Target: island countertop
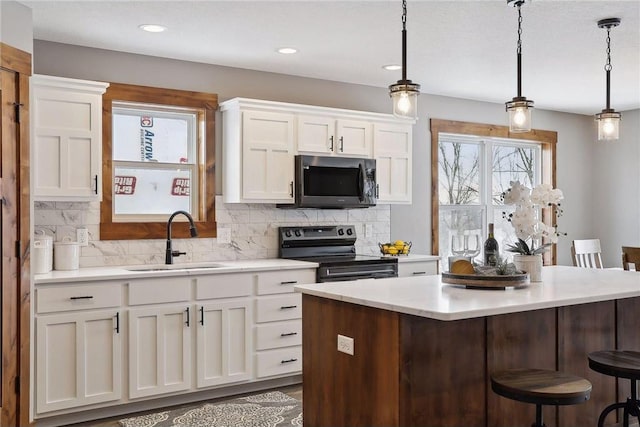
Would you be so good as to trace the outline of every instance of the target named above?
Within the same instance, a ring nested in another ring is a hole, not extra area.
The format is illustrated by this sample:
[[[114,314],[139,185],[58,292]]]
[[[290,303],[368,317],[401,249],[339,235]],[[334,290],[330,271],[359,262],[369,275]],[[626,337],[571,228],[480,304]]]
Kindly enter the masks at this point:
[[[468,289],[461,286],[442,283],[440,275],[382,279],[374,279],[295,286],[295,290],[301,293],[366,306],[433,319],[448,321],[580,304],[640,296],[640,273],[633,271],[598,269],[589,269],[566,266],[543,267],[542,282],[536,282],[520,288],[508,288],[504,290],[486,289]]]

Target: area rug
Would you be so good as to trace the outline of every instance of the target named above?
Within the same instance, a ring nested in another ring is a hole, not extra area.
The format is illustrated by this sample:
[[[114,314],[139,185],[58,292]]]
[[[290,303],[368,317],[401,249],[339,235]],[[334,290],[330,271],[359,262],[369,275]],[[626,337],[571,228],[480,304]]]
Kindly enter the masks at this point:
[[[302,403],[298,400],[278,391],[256,394],[215,403],[206,403],[199,406],[182,408],[118,420],[123,427],[177,427],[181,426],[198,427],[249,427],[302,426]]]

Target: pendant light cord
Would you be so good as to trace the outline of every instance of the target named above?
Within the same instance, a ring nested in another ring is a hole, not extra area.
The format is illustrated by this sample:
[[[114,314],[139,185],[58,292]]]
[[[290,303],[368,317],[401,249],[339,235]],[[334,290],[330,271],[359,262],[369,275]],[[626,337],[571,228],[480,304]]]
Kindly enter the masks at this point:
[[[402,26],[402,81],[407,81],[406,62],[407,50],[406,46],[407,42],[406,23],[407,7],[406,0],[403,0]]]
[[[606,52],[607,54],[607,61],[604,68],[606,72],[606,109],[609,110],[610,108],[610,76],[612,67],[611,62],[611,50],[610,45],[611,41],[610,36],[610,28],[612,27],[607,27],[607,40],[606,38],[607,48]]]
[[[523,20],[521,10],[521,4],[523,3],[518,3],[517,7],[518,11],[518,28],[517,35],[518,33],[517,46],[517,97],[521,97],[522,90],[521,77],[521,70],[522,66],[521,62],[522,44],[521,38],[522,30],[522,22]]]

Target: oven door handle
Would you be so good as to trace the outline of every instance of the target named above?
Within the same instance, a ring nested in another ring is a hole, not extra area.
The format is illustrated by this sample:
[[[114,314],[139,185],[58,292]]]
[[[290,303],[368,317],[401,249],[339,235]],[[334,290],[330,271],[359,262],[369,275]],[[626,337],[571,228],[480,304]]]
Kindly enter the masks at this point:
[[[327,268],[327,277],[344,277],[361,276],[371,274],[377,274],[381,273],[388,274],[393,274],[396,272],[392,269],[370,270],[360,270],[348,272],[337,273],[333,273]]]

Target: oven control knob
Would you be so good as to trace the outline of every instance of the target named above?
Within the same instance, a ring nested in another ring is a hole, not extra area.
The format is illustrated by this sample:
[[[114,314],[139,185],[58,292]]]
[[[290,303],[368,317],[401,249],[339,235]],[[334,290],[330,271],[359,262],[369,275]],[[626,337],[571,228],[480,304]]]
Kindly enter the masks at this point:
[[[287,237],[291,237],[291,232],[289,231],[285,231],[285,236]]]
[[[346,232],[347,234],[347,235],[351,236],[353,233],[353,231],[350,227],[349,230],[348,228]]]
[[[344,236],[344,230],[342,229],[338,229],[338,235],[342,236],[343,234]]]
[[[295,230],[295,235],[296,237],[300,237],[301,235],[301,234],[300,230]]]

